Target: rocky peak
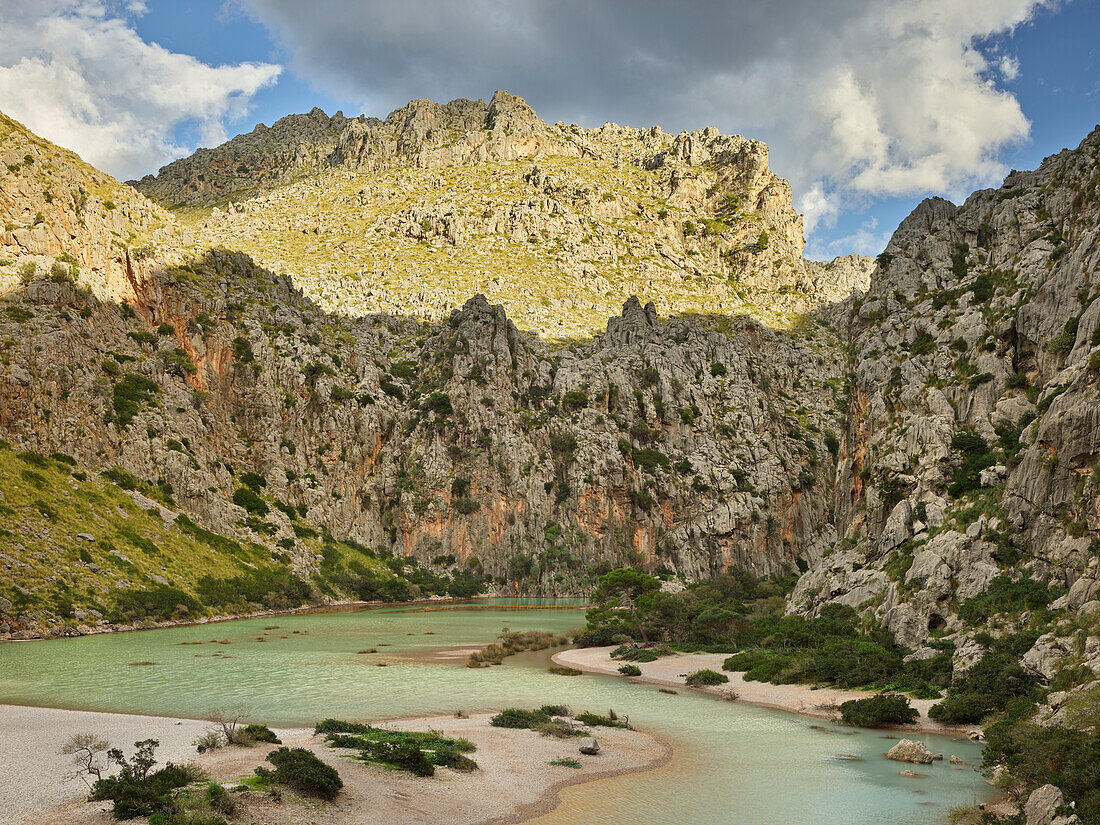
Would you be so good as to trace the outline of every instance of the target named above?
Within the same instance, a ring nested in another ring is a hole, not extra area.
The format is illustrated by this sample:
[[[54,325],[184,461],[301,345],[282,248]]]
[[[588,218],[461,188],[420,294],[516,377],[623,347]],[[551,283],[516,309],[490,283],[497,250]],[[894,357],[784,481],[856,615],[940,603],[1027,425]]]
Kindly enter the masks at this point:
[[[200,148],[192,155],[165,165],[157,173],[129,183],[144,194],[168,204],[207,205],[289,181],[320,168],[331,153],[340,134],[350,121],[339,111],[331,117],[315,106],[309,113],[284,116],[269,127],[259,123],[250,133],[238,136],[214,148]]]
[[[653,302],[649,302],[643,307],[637,296],[633,294],[625,303],[620,316],[609,318],[603,342],[606,347],[614,348],[627,346],[646,340],[658,326],[657,311]]]
[[[493,130],[514,131],[531,131],[536,128],[547,126],[536,115],[534,109],[528,105],[525,99],[503,90],[497,90],[494,94],[488,108],[486,123],[486,127]]]

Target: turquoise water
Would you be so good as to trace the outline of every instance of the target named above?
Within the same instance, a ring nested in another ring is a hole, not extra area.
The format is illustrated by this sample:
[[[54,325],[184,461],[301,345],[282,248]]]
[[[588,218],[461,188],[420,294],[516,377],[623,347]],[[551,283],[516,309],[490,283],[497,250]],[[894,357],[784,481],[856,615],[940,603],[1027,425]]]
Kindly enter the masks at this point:
[[[276,725],[309,725],[327,716],[362,720],[562,702],[575,710],[614,711],[672,742],[676,756],[659,770],[567,788],[562,805],[539,824],[634,825],[641,823],[692,823],[720,825],[881,825],[885,823],[946,823],[949,807],[985,798],[989,789],[974,769],[939,763],[930,766],[905,766],[881,758],[896,736],[817,723],[795,715],[723,701],[687,691],[668,696],[654,687],[603,676],[561,677],[546,673],[549,652],[521,654],[496,667],[470,670],[463,659],[439,660],[435,651],[490,642],[501,629],[566,631],[584,624],[581,609],[549,609],[532,600],[501,600],[468,608],[387,608],[351,613],[317,614],[245,620],[210,625],[34,643],[0,645],[0,702],[197,717],[214,708],[247,708],[252,718]],[[971,743],[921,735],[933,750],[978,763],[981,750]],[[899,777],[905,767],[927,774],[925,778]]]

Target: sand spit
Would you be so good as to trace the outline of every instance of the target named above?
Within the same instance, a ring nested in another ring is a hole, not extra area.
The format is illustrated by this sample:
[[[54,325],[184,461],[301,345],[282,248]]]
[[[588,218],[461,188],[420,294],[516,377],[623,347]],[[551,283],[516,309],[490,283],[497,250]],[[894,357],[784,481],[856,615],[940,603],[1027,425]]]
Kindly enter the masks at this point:
[[[630,680],[683,689],[694,689],[754,705],[778,709],[823,719],[833,719],[839,717],[838,706],[843,702],[875,695],[871,692],[828,688],[816,688],[801,684],[781,685],[745,680],[742,673],[722,671],[722,664],[728,654],[674,654],[649,663],[636,663],[643,674]],[[552,655],[552,660],[556,663],[592,673],[617,675],[622,662],[611,658],[612,646],[565,650]],[[902,729],[911,732],[923,732],[952,735],[972,730],[978,726],[964,729],[943,725],[928,717],[928,709],[939,700],[914,700],[910,703],[922,714],[917,722]],[[709,669],[725,673],[729,678],[729,683],[712,687],[686,688],[684,676],[701,669]]]
[[[398,729],[421,730],[433,729],[474,741],[479,770],[467,775],[440,768],[435,778],[421,778],[343,758],[307,729],[277,729],[285,745],[309,748],[338,769],[346,787],[331,804],[276,802],[264,794],[236,795],[247,820],[273,825],[364,825],[384,822],[388,825],[510,825],[550,811],[558,804],[557,791],[567,785],[656,767],[670,758],[670,747],[644,732],[598,728],[595,732],[603,749],[597,757],[578,754],[578,740],[554,740],[531,731],[492,728],[485,713],[463,719],[442,716],[377,723]],[[73,732],[95,732],[129,752],[134,741],[147,738],[160,739],[159,761],[196,762],[214,779],[231,788],[260,765],[271,746],[223,749],[199,756],[192,743],[208,724],[195,720],[0,705],[0,825],[104,825],[113,822],[105,803],[85,802],[86,790],[79,780],[64,780],[71,767],[56,751]],[[546,764],[563,756],[578,759],[583,767],[575,769]]]

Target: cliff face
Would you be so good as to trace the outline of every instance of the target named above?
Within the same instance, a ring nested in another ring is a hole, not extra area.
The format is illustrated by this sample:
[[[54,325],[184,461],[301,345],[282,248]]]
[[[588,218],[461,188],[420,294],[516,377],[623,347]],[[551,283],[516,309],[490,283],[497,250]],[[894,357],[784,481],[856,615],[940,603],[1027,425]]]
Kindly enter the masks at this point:
[[[1093,624],[1081,656],[1100,671],[1100,646],[1094,622],[1100,615],[1100,556],[1097,551],[1100,439],[1097,407],[1100,372],[1100,285],[1100,133],[1097,129],[1076,148],[1050,157],[1035,172],[1013,172],[999,189],[974,192],[961,207],[938,199],[924,201],[899,227],[879,261],[866,296],[849,302],[840,320],[856,355],[849,415],[834,488],[838,545],[801,579],[792,600],[793,609],[812,612],[825,603],[839,601],[877,614],[901,642],[913,648],[945,634],[957,641],[961,663],[968,665],[983,648],[973,641],[976,629],[959,618],[959,605],[983,593],[1000,576],[1032,578],[1052,584],[1062,595],[1052,605]],[[1058,632],[1075,632],[1068,626],[1041,640],[1027,661],[1052,676]],[[1028,610],[994,620],[998,633],[1017,632],[1035,624]]]
[[[701,577],[735,563],[767,574],[790,568],[810,543],[827,538],[824,484],[832,465],[823,434],[837,426],[831,402],[840,371],[820,355],[836,345],[832,332],[812,324],[798,334],[779,335],[748,320],[658,321],[653,307],[630,301],[604,334],[586,345],[553,350],[517,330],[501,309],[476,296],[441,325],[425,326],[387,316],[353,320],[323,314],[288,283],[237,255],[214,253],[190,266],[155,273],[141,285],[129,318],[115,305],[78,297],[70,286],[42,294],[33,283],[18,295],[28,316],[5,319],[5,334],[18,336],[0,380],[0,429],[17,446],[45,454],[59,451],[93,467],[120,467],[139,478],[166,481],[179,505],[211,528],[261,542],[294,541],[293,523],[276,508],[263,528],[244,528],[246,513],[230,502],[243,471],[265,478],[264,496],[305,513],[308,520],[338,536],[426,561],[449,553],[498,577],[502,586],[543,593],[581,593],[599,568],[630,562]],[[157,385],[131,420],[121,420],[117,390],[132,375],[145,376]]]

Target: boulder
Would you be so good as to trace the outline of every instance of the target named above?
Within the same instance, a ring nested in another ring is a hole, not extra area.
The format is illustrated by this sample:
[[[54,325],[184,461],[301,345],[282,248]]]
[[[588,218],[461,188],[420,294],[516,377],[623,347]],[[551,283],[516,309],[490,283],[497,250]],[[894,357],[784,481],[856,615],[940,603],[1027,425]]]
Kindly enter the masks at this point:
[[[893,760],[921,764],[929,764],[933,762],[934,756],[925,744],[907,739],[902,739],[886,753],[886,758]]]
[[[597,740],[590,736],[582,741],[579,747],[579,752],[588,755],[594,755],[598,754],[600,750],[600,746]]]
[[[1047,784],[1033,791],[1028,798],[1024,808],[1024,812],[1026,816],[1026,825],[1052,825],[1055,821],[1055,811],[1064,804],[1064,798],[1060,789],[1053,785]],[[1058,820],[1064,822],[1063,817]]]

